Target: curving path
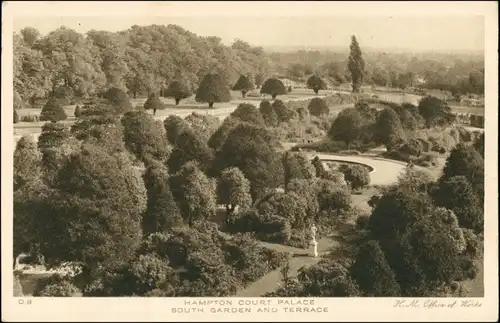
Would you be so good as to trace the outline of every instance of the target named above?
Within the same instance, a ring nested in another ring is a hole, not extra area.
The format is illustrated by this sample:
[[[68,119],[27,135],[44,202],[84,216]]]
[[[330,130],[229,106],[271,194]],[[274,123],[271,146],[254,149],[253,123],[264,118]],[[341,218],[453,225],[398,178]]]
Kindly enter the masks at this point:
[[[332,154],[309,152],[305,153],[311,158],[318,156],[322,162],[333,161],[341,161],[364,164],[374,168],[370,173],[371,185],[389,185],[397,182],[399,174],[405,171],[406,163],[372,156],[349,156]],[[251,284],[236,293],[235,297],[259,297],[266,293],[275,291],[281,280],[281,274],[279,269],[270,272]],[[319,257],[312,257],[312,247],[306,250],[299,249],[280,245],[260,243],[264,246],[279,251],[287,251],[298,256],[293,257],[290,263],[290,276],[295,276],[301,267],[307,267],[317,263],[323,258]],[[339,242],[333,236],[321,238],[318,242],[318,252],[323,255],[329,252],[332,248],[338,246]]]
[[[318,156],[322,162],[335,161],[357,163],[367,165],[374,169],[370,173],[370,185],[389,185],[397,182],[399,175],[405,170],[407,163],[373,156],[350,156],[321,153],[306,153],[312,158]]]

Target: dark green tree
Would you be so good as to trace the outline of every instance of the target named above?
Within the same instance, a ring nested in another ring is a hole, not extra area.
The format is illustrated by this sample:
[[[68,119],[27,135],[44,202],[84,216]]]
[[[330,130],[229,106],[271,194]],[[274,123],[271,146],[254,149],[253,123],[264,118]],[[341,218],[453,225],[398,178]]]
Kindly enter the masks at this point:
[[[191,130],[189,124],[185,120],[178,116],[174,115],[169,115],[164,121],[164,127],[166,132],[166,136],[169,142],[175,147],[178,138],[183,132]]]
[[[345,142],[348,150],[349,148],[349,144],[354,141],[360,137],[363,123],[363,119],[361,115],[357,109],[353,108],[348,108],[341,111],[336,118],[333,123],[329,131],[329,136],[334,140],[340,140]]]
[[[128,95],[122,89],[115,87],[111,87],[102,95],[115,110],[117,114],[121,114],[132,110],[133,108],[132,104]]]
[[[214,103],[219,102],[228,102],[231,100],[231,96],[228,85],[221,75],[217,74],[207,74],[203,79],[200,84],[196,93],[195,101],[200,102],[208,103],[210,108],[212,108]]]
[[[386,146],[388,151],[391,151],[405,141],[405,136],[404,131],[402,127],[401,122],[397,114],[394,110],[390,108],[386,108],[378,114],[377,121],[375,127],[376,140]]]
[[[279,99],[278,99],[274,101],[272,105],[273,109],[275,112],[279,122],[288,122],[292,119],[296,117],[297,113],[289,106]]]
[[[254,125],[259,126],[265,126],[265,122],[260,112],[254,105],[246,103],[240,103],[237,107],[229,116],[239,119],[243,122],[247,122]]]
[[[352,84],[352,93],[359,93],[363,81],[365,70],[365,62],[362,56],[362,53],[356,37],[354,35],[351,37],[350,52],[348,63],[348,68],[351,74]]]
[[[314,98],[309,102],[308,107],[308,109],[310,114],[317,117],[321,117],[329,114],[330,110],[326,102],[326,101],[321,98]]]
[[[216,205],[215,184],[213,180],[209,178],[197,167],[195,163],[192,162],[184,164],[179,172],[170,177],[170,185],[173,195],[176,200],[184,220],[192,227],[196,222],[210,220],[215,216]]]
[[[75,109],[74,114],[75,118],[79,118],[81,115],[81,109],[79,105],[77,105]]]
[[[241,75],[237,81],[234,85],[232,89],[234,91],[241,91],[243,98],[245,98],[247,92],[253,90],[255,87],[251,76],[249,75]]]
[[[164,165],[157,162],[153,162],[147,167],[143,177],[147,193],[147,207],[142,219],[142,225],[144,236],[156,232],[166,232],[175,226],[182,225],[182,218],[178,207],[174,199],[170,188],[168,171]]]
[[[351,274],[357,283],[364,295],[370,297],[394,297],[401,296],[400,287],[395,279],[395,275],[388,263],[382,250],[377,241],[371,240],[360,246],[353,264],[350,270]]]
[[[262,100],[259,106],[259,111],[261,114],[265,122],[268,127],[273,127],[277,126],[278,122],[278,117],[271,103],[267,100]]]
[[[243,173],[237,168],[230,168],[223,170],[217,181],[217,185],[216,190],[218,203],[226,206],[226,224],[237,207],[246,208],[250,206],[252,202],[252,199],[250,193],[250,182],[245,177]]]
[[[132,111],[125,113],[121,120],[123,127],[124,142],[127,149],[136,156],[136,158],[147,164],[155,160],[165,163],[168,159],[172,150],[165,135],[162,123],[151,116],[144,111]]]
[[[282,81],[276,78],[268,78],[264,83],[261,88],[260,93],[262,94],[266,94],[271,95],[273,100],[275,100],[278,95],[282,95],[287,93],[287,91]]]
[[[179,81],[172,81],[169,85],[167,89],[164,91],[163,96],[166,97],[174,98],[175,102],[176,107],[177,106],[181,100],[189,97],[193,94],[192,93],[189,89],[183,82]]]
[[[309,77],[307,81],[307,86],[308,88],[313,90],[315,94],[319,94],[317,93],[321,90],[325,90],[327,89],[327,85],[321,77],[317,75],[313,75]]]
[[[447,103],[435,97],[431,96],[426,96],[419,101],[418,108],[420,114],[423,118],[425,122],[426,127],[429,128],[435,126],[443,126],[451,124],[454,120],[454,116],[451,112],[451,108],[447,104]]]
[[[282,182],[283,178],[282,167],[279,155],[275,150],[272,144],[274,139],[267,130],[247,123],[240,123],[228,134],[226,139],[216,154],[213,166],[213,172],[218,175],[224,169],[228,167],[238,167],[250,182],[252,197],[255,199],[263,194],[265,189],[270,189],[278,187]]]
[[[166,105],[162,102],[160,98],[156,92],[152,92],[148,97],[144,105],[144,109],[147,110],[153,110],[153,115],[156,115],[156,111],[158,110],[162,110],[166,109]]]
[[[68,119],[67,118],[67,116],[64,110],[59,104],[56,99],[51,97],[46,103],[43,108],[41,112],[39,120],[42,121],[48,121],[55,122]]]

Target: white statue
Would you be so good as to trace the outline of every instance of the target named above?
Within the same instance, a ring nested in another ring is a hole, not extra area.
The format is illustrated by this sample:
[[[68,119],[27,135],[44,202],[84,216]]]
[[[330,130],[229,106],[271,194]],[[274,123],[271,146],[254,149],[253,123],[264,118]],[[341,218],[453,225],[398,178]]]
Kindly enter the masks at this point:
[[[316,240],[316,235],[317,229],[315,225],[313,224],[311,228],[312,233],[312,237],[311,244],[312,244],[314,249],[314,257],[318,257],[318,253],[317,248],[318,242]]]

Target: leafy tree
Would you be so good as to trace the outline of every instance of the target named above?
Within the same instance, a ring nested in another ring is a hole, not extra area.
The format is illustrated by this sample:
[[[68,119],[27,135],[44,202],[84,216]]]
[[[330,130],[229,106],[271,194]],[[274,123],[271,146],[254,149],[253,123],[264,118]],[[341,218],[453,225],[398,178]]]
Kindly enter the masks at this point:
[[[237,107],[230,115],[230,116],[238,119],[244,122],[249,122],[247,123],[253,124],[257,126],[265,126],[265,122],[262,116],[259,111],[254,105],[246,103],[240,103]]]
[[[217,185],[216,190],[218,203],[226,206],[226,223],[235,210],[236,207],[245,208],[250,207],[252,200],[250,193],[250,182],[245,177],[243,173],[237,168],[229,168],[224,170],[223,170],[217,181]]]
[[[60,282],[56,282],[45,284],[42,288],[36,289],[33,296],[44,297],[73,297],[81,292],[75,285],[70,282],[66,280],[61,280]]]
[[[362,56],[362,53],[356,37],[353,35],[351,38],[350,52],[348,64],[348,68],[351,74],[352,84],[352,92],[355,93],[359,92],[363,81],[365,69],[365,62]]]
[[[54,98],[50,98],[44,106],[40,114],[40,116],[39,120],[42,121],[48,121],[55,122],[68,119],[67,118],[67,116],[64,110],[57,102]]]
[[[99,105],[86,106],[82,112],[82,116],[71,126],[71,131],[77,139],[91,141],[96,144],[112,153],[118,152],[122,152],[126,150],[124,139],[124,134],[123,127],[120,121],[120,116],[116,112],[115,108],[107,105]]]
[[[319,90],[323,90],[327,89],[327,86],[323,79],[319,76],[317,75],[313,75],[309,77],[307,81],[307,86],[308,88],[313,90],[315,94],[318,94]]]
[[[32,47],[40,38],[41,37],[40,32],[36,29],[32,27],[24,27],[20,32],[23,40],[26,44],[28,47]]]
[[[77,105],[75,109],[74,114],[75,118],[79,118],[81,115],[81,109],[79,105]]]
[[[454,120],[454,116],[451,112],[451,108],[447,104],[447,103],[435,97],[430,96],[426,96],[419,101],[418,108],[420,114],[423,118],[428,129],[429,128],[437,125],[441,126],[451,124]]]
[[[131,282],[133,286],[132,291],[133,289],[135,295],[144,295],[147,293],[156,289],[163,289],[170,278],[173,274],[173,269],[169,266],[167,262],[161,259],[155,254],[147,254],[145,255],[139,255],[137,259],[133,262],[128,270],[128,276],[130,276],[130,280],[126,279]]]
[[[282,95],[287,93],[286,89],[282,81],[276,78],[268,78],[263,84],[260,91],[261,94],[266,94],[271,95],[273,100],[275,100],[278,95]]]
[[[228,135],[237,125],[242,121],[238,119],[230,116],[225,118],[221,126],[213,133],[208,142],[209,147],[216,151],[220,149],[224,143]]]
[[[50,263],[59,263],[63,261],[82,261],[86,268],[95,274],[103,268],[114,268],[129,261],[139,245],[141,236],[141,215],[146,207],[146,190],[138,172],[132,165],[128,157],[122,154],[112,155],[102,148],[94,144],[88,143],[83,145],[81,151],[74,154],[61,168],[55,182],[55,190],[49,200],[54,199],[48,210],[42,210],[40,217],[40,241],[42,252]]]
[[[252,76],[246,75],[241,75],[233,87],[232,90],[237,91],[241,91],[243,98],[245,98],[247,92],[252,90],[256,87],[255,86],[251,77]]]
[[[483,131],[474,141],[473,144],[474,148],[480,153],[484,160],[485,153],[484,146],[484,137],[485,135]]]
[[[376,204],[370,217],[370,229],[374,238],[379,241],[383,249],[386,249],[387,244],[400,240],[405,235],[407,231],[411,229],[411,224],[416,222],[422,214],[430,213],[432,208],[432,202],[429,196],[424,192],[417,192],[395,187],[382,195]]]
[[[311,179],[315,177],[316,171],[314,167],[309,159],[306,154],[286,152],[283,156],[283,164],[285,184],[286,189],[291,180],[296,179]]]
[[[116,34],[111,32],[91,30],[86,33],[86,38],[92,41],[94,55],[98,56],[100,68],[105,75],[106,81],[106,86],[113,86],[124,89],[126,84],[126,76],[130,71],[126,61],[125,53],[126,51],[124,44]]]
[[[196,93],[196,97],[195,98],[197,102],[205,102],[209,104],[209,108],[212,108],[215,102],[229,102],[231,99],[231,95],[229,89],[225,80],[218,74],[207,74],[202,80]]]
[[[372,240],[363,244],[358,251],[354,262],[350,270],[352,276],[353,276],[364,295],[374,297],[396,297],[401,295],[400,288],[396,280],[393,272],[386,259],[383,251],[380,247],[377,241]]]
[[[170,97],[175,99],[175,105],[177,106],[181,100],[189,97],[193,94],[190,90],[183,82],[179,81],[172,81],[169,85],[167,89],[163,92],[164,97]]]
[[[149,95],[149,96],[144,105],[144,109],[149,110],[153,110],[153,115],[156,115],[156,111],[158,110],[162,110],[166,109],[166,105],[162,102],[159,96],[154,92]]]
[[[18,115],[17,111],[14,111],[13,116],[13,122],[14,124],[19,122],[20,120],[19,113]]]
[[[365,187],[370,184],[370,176],[368,171],[365,166],[357,165],[347,165],[349,166],[339,168],[344,175],[345,180],[350,183],[351,188],[355,190]]]
[[[110,87],[103,95],[108,102],[116,111],[119,114],[121,114],[132,110],[133,108],[129,96],[121,89],[114,87]]]
[[[168,165],[171,172],[177,172],[185,164],[191,161],[196,161],[201,169],[206,170],[210,167],[213,156],[212,150],[208,146],[206,142],[192,130],[190,129],[181,133],[177,138],[175,147],[168,161]]]
[[[268,127],[273,127],[277,126],[278,122],[278,117],[271,103],[267,100],[262,100],[259,106],[259,111],[264,119],[265,123]]]
[[[296,116],[296,112],[288,106],[281,100],[278,99],[273,102],[272,106],[277,116],[279,122],[288,122]]]
[[[462,144],[464,143],[459,143],[451,152],[447,159],[440,182],[443,182],[455,176],[465,176],[472,186],[480,199],[481,205],[484,198],[484,160],[478,152],[473,147]]]
[[[264,75],[258,73],[258,74],[255,75],[255,84],[256,88],[260,88],[264,81],[265,80]]]
[[[267,130],[247,123],[238,124],[228,135],[226,139],[216,154],[213,166],[213,171],[217,174],[227,167],[238,167],[251,183],[251,192],[254,199],[258,196],[262,195],[265,189],[278,187],[282,182],[282,168],[279,156],[272,145],[274,140]]]
[[[34,180],[41,175],[41,155],[34,140],[29,136],[23,136],[17,141],[14,153],[13,165],[14,179],[14,190],[18,189],[24,185]]]
[[[389,151],[393,149],[400,143],[405,140],[405,136],[400,120],[398,116],[394,110],[390,108],[387,108],[379,114],[375,127],[376,134],[377,140],[385,145]]]
[[[215,133],[221,124],[221,122],[219,118],[215,116],[200,114],[202,113],[193,112],[184,119],[188,123],[190,127],[204,142],[208,142],[209,138]]]
[[[292,228],[304,228],[306,225],[308,220],[307,207],[307,203],[306,199],[296,192],[289,192],[285,193],[275,193],[269,198],[259,204],[258,207],[259,214],[269,216],[275,215],[285,219],[289,222]]]
[[[195,163],[191,162],[184,165],[178,173],[170,177],[170,185],[172,193],[178,204],[183,218],[187,221],[191,228],[197,221],[202,221],[213,218],[215,214],[216,204],[215,187],[214,182],[210,179],[197,167]]]
[[[140,160],[146,164],[147,164],[153,160],[157,160],[161,162],[166,162],[170,155],[171,149],[164,132],[163,126],[160,121],[155,120],[152,116],[142,111],[132,111],[125,113],[121,120],[124,132],[124,140],[126,148]]]
[[[185,120],[178,116],[174,115],[169,115],[164,121],[164,127],[166,132],[166,136],[168,140],[171,144],[175,146],[178,138],[183,132],[190,130],[190,126],[189,125]]]
[[[42,131],[38,139],[37,143],[38,147],[42,152],[47,149],[59,147],[63,142],[71,136],[70,130],[68,126],[64,124],[57,122],[52,123],[45,123],[42,127]]]
[[[437,205],[441,206],[453,211],[457,217],[460,226],[467,228],[472,229],[476,232],[482,232],[484,224],[484,211],[481,202],[468,179],[464,176],[454,176],[440,183],[439,187],[434,197]]]
[[[309,102],[308,107],[308,109],[311,115],[313,115],[317,117],[321,117],[329,114],[330,110],[326,102],[326,101],[321,98],[314,98]]]
[[[363,120],[361,115],[356,109],[352,108],[348,108],[341,111],[336,118],[333,123],[329,131],[329,135],[332,139],[337,140],[341,140],[345,142],[348,149],[349,149],[349,144],[359,138],[361,134],[362,124]]]
[[[350,193],[346,190],[342,188],[332,186],[330,187],[322,187],[319,191],[317,196],[319,205],[319,209],[322,211],[326,211],[345,210],[351,208],[352,199]]]
[[[147,207],[142,220],[142,226],[144,235],[157,232],[165,232],[171,229],[171,228],[182,224],[182,218],[178,207],[172,195],[169,183],[169,176],[166,167],[160,163],[154,162],[147,167],[143,177],[147,193]]]
[[[335,261],[329,260],[321,260],[318,264],[300,269],[296,281],[292,281],[288,284],[280,288],[275,292],[266,296],[291,297],[352,297],[361,296],[361,293],[355,281],[349,275],[349,271],[341,264]]]

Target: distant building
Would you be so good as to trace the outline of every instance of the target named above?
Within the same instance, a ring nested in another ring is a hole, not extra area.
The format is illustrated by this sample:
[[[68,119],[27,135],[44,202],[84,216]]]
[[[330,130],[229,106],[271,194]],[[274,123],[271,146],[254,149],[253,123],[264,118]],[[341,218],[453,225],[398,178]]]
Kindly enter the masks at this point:
[[[460,98],[460,104],[462,105],[476,107],[484,107],[484,97],[472,94],[473,95],[465,95]]]

